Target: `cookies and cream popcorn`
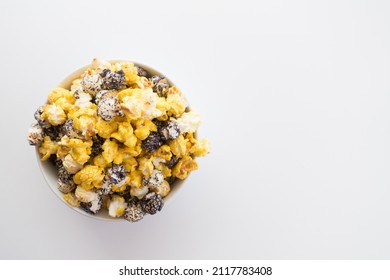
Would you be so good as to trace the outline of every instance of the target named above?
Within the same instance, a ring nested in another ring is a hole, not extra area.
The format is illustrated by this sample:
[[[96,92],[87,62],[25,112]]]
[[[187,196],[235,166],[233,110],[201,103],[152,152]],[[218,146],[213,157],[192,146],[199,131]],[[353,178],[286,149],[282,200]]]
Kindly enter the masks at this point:
[[[37,124],[32,124],[28,132],[28,134],[27,139],[30,145],[39,145],[42,143],[43,139],[43,131],[41,127],[36,123]]]
[[[175,186],[175,181],[185,179],[189,173],[199,168],[195,157],[206,155],[211,149],[207,139],[197,140],[196,135],[200,122],[199,114],[191,110],[184,95],[176,86],[172,86],[167,79],[130,62],[117,62],[113,63],[95,58],[86,70],[73,80],[67,88],[57,87],[48,94],[47,103],[37,109],[34,115],[37,123],[33,124],[29,130],[27,137],[29,144],[36,146],[43,161],[50,159],[56,165],[58,180],[58,190],[64,193],[63,198],[70,206],[79,208],[90,214],[96,214],[106,211],[111,218],[122,218],[131,222],[140,221],[146,215],[153,215],[162,209],[164,199]]]
[[[98,106],[98,114],[102,119],[106,121],[110,121],[112,119],[117,116],[124,116],[119,102],[117,92],[113,91],[103,90],[96,95],[95,100],[95,101]]]
[[[80,84],[82,86],[82,90],[86,93],[88,93],[92,95],[95,95],[98,91],[102,89],[103,81],[101,75],[97,74],[94,74],[90,75],[85,75]]]

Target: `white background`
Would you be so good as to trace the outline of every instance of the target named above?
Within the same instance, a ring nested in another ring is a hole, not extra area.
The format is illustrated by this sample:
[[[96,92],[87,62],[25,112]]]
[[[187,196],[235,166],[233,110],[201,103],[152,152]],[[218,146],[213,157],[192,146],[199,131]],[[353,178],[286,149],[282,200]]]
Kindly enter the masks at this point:
[[[0,259],[85,259],[230,259],[385,259],[390,257],[390,179],[389,175],[390,161],[389,97],[390,89],[390,1],[158,1],[0,1],[1,146]],[[78,214],[59,201],[49,189],[38,168],[33,147],[29,147],[25,138],[36,108],[45,102],[48,92],[72,71],[88,63],[95,56],[105,59],[118,58],[138,61],[162,71],[179,86],[202,116],[203,121],[199,134],[212,141],[212,153],[200,161],[200,170],[193,173],[176,197],[162,212],[137,224],[100,222]]]

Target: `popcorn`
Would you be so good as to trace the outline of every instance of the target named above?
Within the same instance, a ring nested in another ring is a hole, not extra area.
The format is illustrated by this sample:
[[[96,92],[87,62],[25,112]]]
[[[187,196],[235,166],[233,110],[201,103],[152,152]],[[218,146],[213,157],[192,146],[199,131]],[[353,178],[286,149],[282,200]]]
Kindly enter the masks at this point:
[[[72,207],[78,207],[91,214],[96,214],[106,209],[112,218],[122,217],[131,222],[140,221],[146,214],[153,215],[162,209],[164,197],[168,195],[176,179],[185,179],[189,173],[198,168],[195,158],[207,154],[210,149],[210,143],[204,139],[198,141],[194,135],[199,126],[200,120],[199,115],[189,109],[183,93],[176,86],[170,86],[167,79],[161,76],[154,76],[133,63],[123,62],[112,63],[95,58],[89,68],[72,82],[70,88],[55,88],[48,95],[47,104],[38,108],[34,115],[37,122],[30,128],[27,138],[30,144],[36,145],[43,161],[49,159],[55,163],[58,173],[58,189],[64,193],[63,199]]]
[[[150,78],[150,79],[153,84],[153,90],[160,96],[165,96],[169,88],[169,84],[165,77],[158,76],[154,76]]]
[[[132,222],[136,222],[141,220],[143,218],[145,214],[140,205],[135,203],[131,203],[125,210],[124,218],[128,221]]]
[[[169,114],[179,116],[184,112],[187,106],[187,102],[184,96],[179,90],[177,87],[173,86],[168,91],[166,100],[170,107],[168,111]]]
[[[102,96],[99,100],[97,104],[98,104],[98,114],[102,119],[106,121],[110,121],[112,119],[117,116],[123,116],[123,111],[122,113],[121,107],[119,103],[117,94],[113,92],[114,93],[109,93]]]
[[[67,136],[63,136],[59,144],[60,147],[65,149],[64,151],[68,153],[76,162],[82,165],[86,163],[89,160],[91,151],[92,141],[84,141],[80,139],[71,139]],[[57,154],[61,157],[63,155],[61,154]]]
[[[148,158],[144,157],[144,158],[139,159],[139,169],[145,177],[146,176],[150,176],[152,173],[154,169],[154,166],[152,162],[152,158]]]
[[[187,177],[189,172],[193,171],[198,169],[198,165],[194,159],[193,161],[193,158],[189,156],[185,156],[176,164],[172,171],[172,175],[182,180],[183,180]]]
[[[164,177],[164,178],[168,178],[172,176],[172,173],[170,168],[164,163],[165,164],[160,164],[157,166],[155,166],[155,169],[160,170],[162,173]]]
[[[180,135],[179,137],[174,140],[170,142],[169,146],[172,153],[178,157],[184,157],[187,153],[187,142],[189,141],[182,136],[184,135]]]
[[[164,179],[164,177],[161,171],[157,170],[153,170],[153,171],[150,176],[145,178],[142,185],[147,186],[152,189],[159,187],[163,183]]]
[[[166,145],[162,145],[161,147],[154,152],[154,156],[158,158],[162,158],[163,160],[168,161],[171,159],[172,155],[170,146]]]
[[[74,175],[74,182],[87,190],[89,190],[95,187],[96,188],[100,188],[102,182],[104,178],[104,169],[93,165],[86,165],[85,167]]]
[[[107,139],[102,146],[103,151],[102,154],[103,157],[106,162],[111,163],[115,158],[118,154],[118,144],[114,141]]]
[[[134,148],[137,143],[137,139],[135,135],[133,133],[133,129],[130,123],[122,122],[118,124],[118,131],[114,133],[111,134],[111,138],[113,138],[121,142],[128,147],[132,148],[133,146]]]
[[[109,69],[104,69],[100,74],[103,80],[102,87],[102,88],[106,90],[110,90],[115,89],[115,90],[124,88],[126,83],[125,75],[123,71],[124,70],[121,70],[113,72]]]
[[[148,195],[149,189],[147,186],[143,186],[145,187],[139,188],[131,187],[130,192],[131,196],[136,197],[139,199],[142,199],[147,193]]]
[[[55,88],[49,93],[48,98],[48,102],[50,103],[54,103],[58,100],[62,98],[64,98],[68,103],[73,104],[74,104],[76,100],[73,93],[70,91],[66,89],[62,88]]]
[[[99,196],[94,200],[92,201],[87,203],[83,202],[80,203],[80,208],[84,209],[87,212],[94,215],[94,214],[98,213],[102,206],[103,202],[103,200],[101,196]]]
[[[92,100],[92,96],[90,94],[82,92],[80,92],[79,91],[78,96],[74,104],[80,108],[90,108],[94,105],[93,104],[91,101]]]
[[[43,141],[40,147],[39,148],[39,153],[43,155],[41,159],[41,160],[45,160],[49,159],[50,156],[57,153],[58,148],[58,144],[55,142],[51,141],[50,137],[49,136],[45,136],[47,137],[44,137]]]
[[[77,198],[75,194],[71,192],[64,194],[64,196],[63,197],[66,202],[70,205],[74,207],[78,207],[80,206],[80,202]]]
[[[121,69],[124,73],[127,85],[131,85],[135,83],[139,80],[138,71],[136,67],[135,67],[133,63],[128,63],[124,62],[126,63],[122,63]]]
[[[42,143],[43,139],[43,131],[41,127],[36,123],[37,124],[32,124],[28,132],[28,136],[27,139],[30,145],[38,145],[38,146]]]
[[[93,165],[103,168],[105,168],[111,164],[107,162],[102,155],[103,154],[99,154],[99,155],[94,157],[93,160]]]
[[[208,140],[207,139],[203,139],[201,140],[196,142],[194,146],[191,147],[190,152],[193,156],[198,157],[203,156],[210,152],[210,144]]]
[[[81,138],[79,131],[76,130],[73,124],[73,120],[71,119],[67,119],[63,126],[63,128],[64,134],[70,138]]]
[[[43,120],[47,120],[50,124],[55,126],[58,125],[63,124],[66,120],[66,115],[63,109],[55,104],[48,104],[43,107],[43,114],[42,112],[41,117]]]
[[[92,95],[95,95],[98,91],[102,89],[103,80],[101,76],[98,74],[94,74],[90,75],[87,75],[82,79],[81,84],[83,91]]]
[[[70,174],[74,174],[76,173],[83,168],[83,164],[78,163],[69,153],[63,160],[63,165],[66,171],[70,173]]]
[[[114,195],[110,201],[108,209],[109,211],[109,215],[112,217],[119,217],[123,215],[125,210],[127,206],[127,204],[122,196]]]
[[[100,117],[98,117],[97,120],[95,127],[99,136],[103,138],[109,138],[113,132],[114,133],[117,129],[118,127],[118,123],[113,120],[109,122],[105,121]]]
[[[136,188],[141,188],[142,186],[142,181],[143,175],[141,171],[140,170],[137,170],[130,172],[130,179],[129,183],[131,187]]]
[[[184,113],[182,114],[180,118],[177,119],[178,126],[181,132],[182,133],[191,132],[195,132],[198,128],[200,124],[200,117],[198,113],[194,111],[190,111],[192,112]]]
[[[96,214],[100,209],[102,205],[102,198],[99,194],[94,191],[85,189],[82,187],[78,186],[75,191],[75,196],[80,203],[80,207],[86,211],[91,214]]]
[[[150,132],[149,128],[146,127],[146,126],[142,126],[144,127],[137,128],[134,132],[135,135],[138,139],[143,140],[144,140],[149,136]]]
[[[157,186],[159,187],[154,188],[154,191],[158,194],[162,196],[160,197],[164,197],[168,195],[170,191],[170,187],[169,183],[165,180],[164,180],[161,185]]]
[[[99,72],[103,71],[105,69],[110,69],[111,67],[111,63],[107,61],[98,58],[94,58],[92,61],[91,66],[92,64],[93,69],[97,70]]]
[[[115,165],[115,164],[110,168],[108,169],[101,188],[100,189],[101,194],[106,195],[111,193],[112,191],[117,192],[123,191],[126,189],[129,179],[126,174],[126,170],[124,166],[122,165]]]
[[[156,108],[157,102],[157,98],[158,98],[157,94],[152,91],[153,90],[149,88],[145,90],[134,91],[132,95],[123,97],[121,105],[124,112],[127,115],[132,119],[144,118],[148,120],[151,120],[158,117],[162,115],[162,112]]]
[[[40,106],[36,111],[34,114],[34,117],[38,123],[42,128],[47,128],[51,126],[51,125],[48,121],[43,119],[42,117],[43,109],[44,106]]]
[[[98,200],[99,196],[96,192],[92,190],[88,190],[78,185],[75,191],[75,197],[81,202],[87,203],[96,200]]]
[[[154,192],[153,192],[146,194],[140,202],[141,207],[144,212],[149,214],[152,215],[156,214],[159,210],[160,212],[163,206],[163,202],[162,197]]]

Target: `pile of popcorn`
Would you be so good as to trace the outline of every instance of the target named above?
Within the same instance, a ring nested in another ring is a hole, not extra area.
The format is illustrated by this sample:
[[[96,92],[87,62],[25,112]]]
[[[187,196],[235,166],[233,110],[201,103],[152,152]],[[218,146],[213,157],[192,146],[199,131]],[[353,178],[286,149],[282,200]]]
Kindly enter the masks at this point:
[[[73,81],[70,89],[56,88],[49,93],[47,103],[39,108],[34,115],[37,122],[31,126],[28,135],[29,144],[37,146],[43,160],[51,160],[58,170],[58,188],[64,195],[64,200],[72,206],[81,208],[92,215],[105,208],[112,218],[122,217],[131,222],[139,221],[147,214],[153,215],[162,209],[164,197],[168,195],[175,181],[185,179],[189,173],[199,168],[195,157],[203,156],[209,152],[209,143],[206,139],[198,140],[194,135],[199,127],[200,117],[195,111],[189,110],[185,97],[177,87],[171,86],[165,78],[160,76],[151,76],[145,69],[128,62],[111,63],[94,58],[90,67],[78,78]]]

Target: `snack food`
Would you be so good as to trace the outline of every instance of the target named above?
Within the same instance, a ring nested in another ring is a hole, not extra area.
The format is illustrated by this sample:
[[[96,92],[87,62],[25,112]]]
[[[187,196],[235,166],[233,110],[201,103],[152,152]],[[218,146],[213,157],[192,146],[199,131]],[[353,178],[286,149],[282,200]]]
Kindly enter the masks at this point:
[[[110,62],[94,59],[90,67],[79,77],[74,80],[70,88],[55,88],[49,93],[47,103],[39,108],[34,115],[37,123],[33,124],[28,133],[29,144],[37,146],[42,160],[51,160],[56,167],[58,174],[58,188],[64,195],[64,199],[71,207],[78,207],[93,215],[105,210],[113,219],[121,217],[131,222],[140,221],[146,214],[153,215],[162,210],[164,199],[174,187],[176,180],[184,180],[190,172],[199,168],[195,158],[209,153],[209,144],[207,140],[198,140],[195,135],[200,123],[199,115],[194,111],[190,110],[183,94],[176,86],[170,85],[165,77],[151,75],[143,68],[130,62]]]

